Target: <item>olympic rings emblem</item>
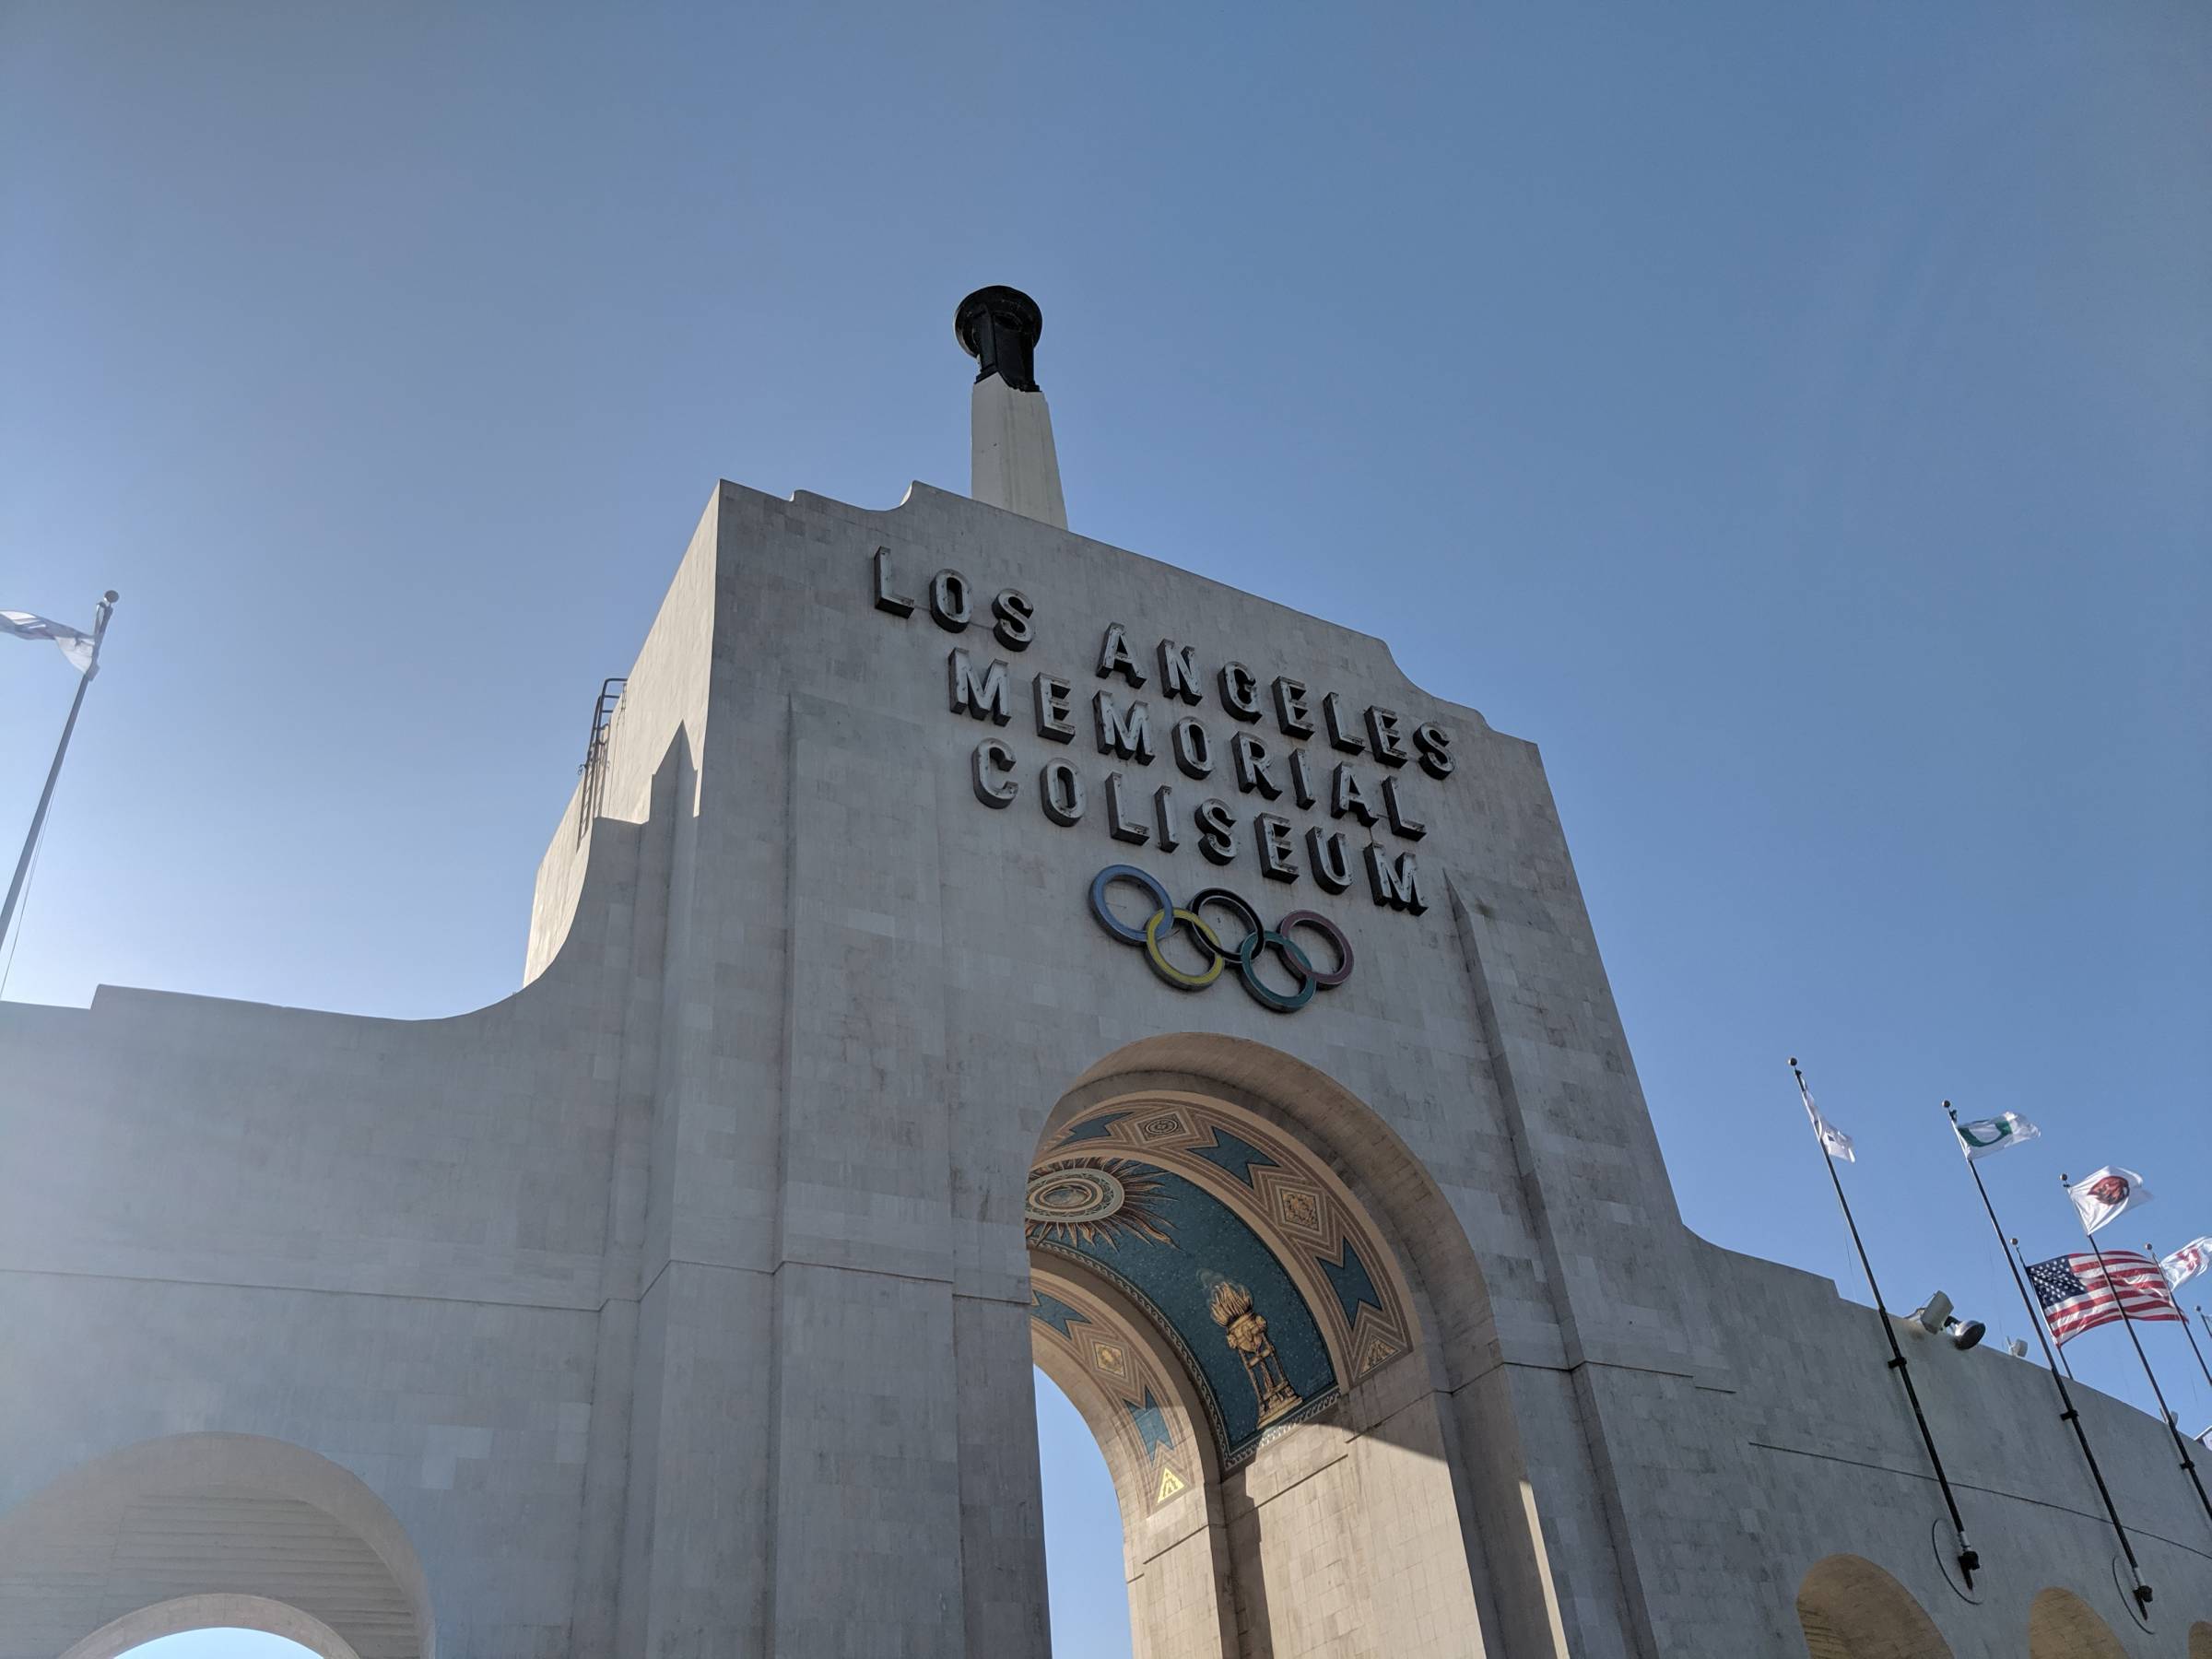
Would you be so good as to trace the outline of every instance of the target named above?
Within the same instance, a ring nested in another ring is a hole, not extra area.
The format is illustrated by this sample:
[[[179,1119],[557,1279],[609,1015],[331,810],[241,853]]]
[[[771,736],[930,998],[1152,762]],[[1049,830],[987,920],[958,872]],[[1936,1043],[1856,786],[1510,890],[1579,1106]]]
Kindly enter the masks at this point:
[[[1310,1002],[1317,989],[1337,986],[1349,977],[1353,964],[1353,949],[1340,928],[1319,913],[1303,910],[1288,912],[1272,928],[1265,927],[1254,907],[1235,892],[1218,888],[1201,888],[1185,906],[1176,906],[1159,880],[1134,866],[1117,864],[1100,870],[1089,886],[1089,905],[1100,924],[1116,941],[1142,947],[1155,974],[1177,989],[1195,992],[1210,986],[1233,961],[1247,992],[1265,1006],[1278,1013],[1295,1012]],[[1123,921],[1108,904],[1108,890],[1118,882],[1139,887],[1153,902],[1153,912],[1141,925]],[[1280,992],[1261,979],[1256,967],[1261,952],[1273,949],[1299,983],[1295,992]],[[1169,959],[1164,947],[1179,927],[1205,957],[1205,965],[1194,972]],[[1335,952],[1335,966],[1324,972],[1291,934],[1301,927],[1322,935]],[[1230,912],[1246,928],[1240,943],[1230,947],[1204,916],[1208,908]]]

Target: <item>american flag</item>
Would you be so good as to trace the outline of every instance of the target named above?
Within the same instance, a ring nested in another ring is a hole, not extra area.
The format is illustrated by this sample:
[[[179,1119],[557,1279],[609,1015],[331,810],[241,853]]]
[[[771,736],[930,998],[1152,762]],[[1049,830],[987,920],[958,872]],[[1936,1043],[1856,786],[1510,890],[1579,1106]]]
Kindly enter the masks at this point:
[[[2027,1270],[2054,1341],[2062,1345],[2076,1335],[2124,1317],[2141,1321],[2183,1321],[2159,1264],[2142,1253],[2108,1249],[2101,1256],[2088,1253],[2065,1255],[2030,1265]]]

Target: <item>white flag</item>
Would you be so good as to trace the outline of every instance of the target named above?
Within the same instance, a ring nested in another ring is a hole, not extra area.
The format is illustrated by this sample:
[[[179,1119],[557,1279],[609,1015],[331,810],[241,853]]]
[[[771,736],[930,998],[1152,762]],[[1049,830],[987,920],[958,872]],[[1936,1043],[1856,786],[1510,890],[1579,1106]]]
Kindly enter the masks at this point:
[[[1955,1124],[1966,1159],[1972,1160],[2040,1135],[2040,1128],[2016,1112],[2006,1112],[1994,1118],[1961,1123]]]
[[[2184,1282],[2212,1266],[2212,1236],[2201,1236],[2160,1260],[2160,1267],[2170,1288],[2177,1289]]]
[[[82,676],[93,671],[95,642],[92,635],[28,612],[0,609],[0,631],[29,640],[52,641]]]
[[[1806,1107],[1818,1140],[1830,1158],[1855,1163],[1853,1139],[1824,1118],[1807,1090],[1804,1097]]]
[[[2117,1166],[2107,1166],[2068,1187],[2067,1192],[2080,1217],[2086,1232],[2092,1234],[2133,1206],[2151,1201],[2152,1195],[2139,1174]]]

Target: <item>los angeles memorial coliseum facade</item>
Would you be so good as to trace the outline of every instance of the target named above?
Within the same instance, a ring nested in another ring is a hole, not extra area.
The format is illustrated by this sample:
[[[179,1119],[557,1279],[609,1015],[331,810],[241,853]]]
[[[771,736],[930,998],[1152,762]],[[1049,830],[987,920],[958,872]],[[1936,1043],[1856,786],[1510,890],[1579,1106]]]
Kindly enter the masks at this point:
[[[1982,1565],[1970,1583],[1875,1317],[1820,1278],[1711,1246],[1680,1222],[1536,748],[1406,680],[1382,641],[1069,532],[1033,359],[1035,307],[1000,288],[961,308],[961,340],[977,357],[974,497],[917,485],[890,511],[717,486],[541,863],[524,985],[494,1006],[413,1023],[102,987],[88,1009],[0,1006],[0,1659],[107,1659],[146,1637],[216,1623],[279,1630],[329,1659],[1015,1659],[1049,1651],[1030,1365],[1052,1374],[1094,1429],[1117,1488],[1136,1651],[1145,1659],[1357,1654],[1573,1659],[2208,1659],[2212,1533],[2158,1421],[2086,1390],[2080,1403],[2156,1600],[2138,1618],[2103,1508],[2037,1366],[1901,1332]]]

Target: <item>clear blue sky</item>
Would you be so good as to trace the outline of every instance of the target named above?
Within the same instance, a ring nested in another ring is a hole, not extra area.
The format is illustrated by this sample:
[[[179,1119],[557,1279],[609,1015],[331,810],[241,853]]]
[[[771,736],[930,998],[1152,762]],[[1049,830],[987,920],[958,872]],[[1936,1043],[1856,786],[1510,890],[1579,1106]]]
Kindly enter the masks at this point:
[[[248,1630],[217,1629],[182,1633],[145,1643],[130,1651],[123,1659],[312,1659],[312,1651],[283,1638]]]
[[[1384,636],[1416,680],[1542,744],[1686,1218],[1709,1239],[1856,1281],[1782,1062],[1794,1051],[1862,1153],[1850,1177],[1895,1301],[1943,1286],[2003,1335],[2021,1327],[1936,1104],[2026,1111],[2046,1138],[1988,1167],[2013,1224],[2041,1252],[2069,1242],[2056,1174],[2115,1159],[2151,1175],[2161,1241],[2212,1229],[2206,1122],[2212,451],[2212,24],[2202,6],[1961,4],[1936,7],[1285,8],[1228,19],[1182,6],[683,8],[15,6],[0,18],[0,603],[81,621],[103,586],[124,594],[6,994],[81,1004],[100,981],[412,1016],[480,1006],[516,983],[533,868],[571,785],[593,691],[627,665],[715,477],[888,506],[913,477],[964,488],[967,366],[949,338],[954,300],[987,280],[1037,295],[1072,520],[1084,531]],[[54,653],[0,640],[0,819],[12,847],[71,687]],[[1095,1595],[1063,1659],[1110,1651],[1121,1560],[1108,1530],[1054,1541],[1055,1594]],[[2107,1331],[2076,1344],[2085,1373],[2136,1399],[2124,1343]],[[2191,1426],[2212,1416],[2177,1334],[2151,1333]],[[1047,1472],[1097,1463],[1065,1417],[1048,1418]]]

